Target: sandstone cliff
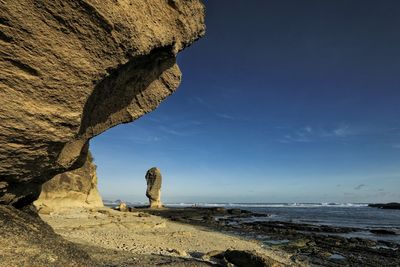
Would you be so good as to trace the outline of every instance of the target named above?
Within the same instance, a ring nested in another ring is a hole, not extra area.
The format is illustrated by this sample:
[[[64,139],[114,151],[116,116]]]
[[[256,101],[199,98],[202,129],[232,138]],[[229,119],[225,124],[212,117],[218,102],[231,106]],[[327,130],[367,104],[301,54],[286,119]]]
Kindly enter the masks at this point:
[[[132,121],[157,107],[159,103],[176,89],[180,82],[181,74],[175,60],[177,53],[204,34],[204,8],[200,0],[65,0],[1,0],[0,7],[0,204],[11,204],[19,208],[33,202],[39,195],[42,184],[56,175],[82,166],[87,154],[87,145],[89,139],[118,124]]]
[[[60,174],[43,184],[40,196],[34,203],[38,209],[44,208],[50,210],[56,210],[61,208],[80,207],[102,207],[103,203],[99,192],[97,188],[97,183],[96,166],[93,162],[93,158],[89,152],[86,162],[81,168]]]

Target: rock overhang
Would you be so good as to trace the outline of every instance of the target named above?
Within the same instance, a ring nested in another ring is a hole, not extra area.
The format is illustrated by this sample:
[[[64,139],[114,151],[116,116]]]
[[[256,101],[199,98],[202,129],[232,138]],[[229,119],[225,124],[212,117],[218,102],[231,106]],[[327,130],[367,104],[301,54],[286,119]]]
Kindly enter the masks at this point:
[[[57,174],[80,167],[85,163],[89,139],[116,125],[132,121],[156,108],[162,100],[174,92],[180,83],[181,75],[175,59],[177,53],[202,36],[205,32],[204,19],[204,7],[200,0],[157,0],[151,1],[129,0],[73,0],[69,1],[53,0],[36,1],[32,0],[13,1],[7,0],[0,3],[2,11],[0,22],[0,74],[0,157],[0,203],[21,207],[33,202],[39,194],[41,185]]]

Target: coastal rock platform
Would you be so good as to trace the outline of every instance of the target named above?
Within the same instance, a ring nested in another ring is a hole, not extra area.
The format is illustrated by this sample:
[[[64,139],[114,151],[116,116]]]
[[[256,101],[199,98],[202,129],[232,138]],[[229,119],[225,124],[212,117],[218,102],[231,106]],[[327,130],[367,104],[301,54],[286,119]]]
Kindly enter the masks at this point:
[[[375,240],[357,237],[357,233],[366,229],[301,223],[268,220],[268,214],[257,214],[245,210],[217,208],[200,208],[190,207],[188,208],[174,208],[158,210],[142,210],[144,212],[162,217],[172,221],[206,228],[212,230],[229,234],[260,242],[265,250],[279,250],[287,252],[295,263],[301,262],[308,265],[337,267],[342,266],[400,266],[400,244],[395,242],[380,240],[381,231],[373,233]],[[399,235],[395,230],[391,235]],[[390,234],[385,231],[385,235]]]

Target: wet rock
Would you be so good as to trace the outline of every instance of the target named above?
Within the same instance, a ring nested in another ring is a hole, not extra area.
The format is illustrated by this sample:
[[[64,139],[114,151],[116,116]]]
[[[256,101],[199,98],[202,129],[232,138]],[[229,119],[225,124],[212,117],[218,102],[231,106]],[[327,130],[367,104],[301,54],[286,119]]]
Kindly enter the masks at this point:
[[[146,195],[149,199],[150,208],[161,208],[162,206],[161,199],[161,188],[162,178],[161,173],[159,169],[155,167],[153,167],[147,171],[145,178],[147,183],[147,186]]]
[[[347,259],[343,256],[339,254],[332,254],[329,258],[329,260],[336,261],[343,261]]]
[[[228,213],[232,215],[241,215],[242,214],[242,210],[240,209],[228,209]]]
[[[369,231],[371,232],[371,233],[379,235],[394,235],[398,234],[396,232],[392,230],[382,229],[373,229]]]
[[[254,251],[249,251],[231,250],[227,250],[224,254],[225,259],[230,263],[234,264],[235,266],[242,267],[262,267],[279,266],[283,266],[274,260],[263,255],[261,255]]]
[[[391,202],[393,203],[381,204],[370,204],[367,206],[372,207],[383,209],[400,209],[400,203],[399,203]]]

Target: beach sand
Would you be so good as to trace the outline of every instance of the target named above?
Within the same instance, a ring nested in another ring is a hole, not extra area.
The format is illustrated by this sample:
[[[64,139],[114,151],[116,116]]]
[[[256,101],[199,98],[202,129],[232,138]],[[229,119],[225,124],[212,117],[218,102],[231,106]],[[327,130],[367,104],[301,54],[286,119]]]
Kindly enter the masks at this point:
[[[211,230],[207,228],[174,222],[163,218],[139,211],[129,212],[120,212],[109,208],[89,209],[75,209],[60,210],[49,214],[41,214],[42,219],[52,226],[56,232],[68,240],[77,244],[102,266],[152,266],[158,264],[168,266],[213,266],[213,262],[207,255],[219,251],[223,252],[228,249],[254,251],[270,259],[274,262],[273,266],[301,266],[305,264],[294,263],[290,258],[290,254],[282,251],[262,248],[259,242],[252,240],[248,240],[235,236]]]

